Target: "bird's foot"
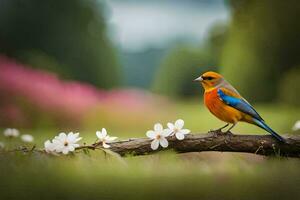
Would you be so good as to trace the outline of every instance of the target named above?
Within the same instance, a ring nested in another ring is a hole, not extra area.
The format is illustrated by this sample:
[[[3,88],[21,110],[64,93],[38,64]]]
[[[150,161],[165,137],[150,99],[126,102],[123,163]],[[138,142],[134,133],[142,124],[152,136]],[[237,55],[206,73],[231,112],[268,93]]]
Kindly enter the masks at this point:
[[[223,131],[221,131],[229,125],[228,123],[226,124],[218,129],[217,129],[213,131],[223,133]]]
[[[230,136],[234,134],[229,130],[230,131],[222,131],[222,128],[214,130],[212,130],[212,129],[208,131],[210,132],[207,132],[213,136],[213,137],[217,137],[222,135],[225,136],[223,135],[227,136]]]
[[[226,125],[218,129],[212,130],[214,129],[210,129],[209,132],[209,133],[213,133],[211,132],[218,134],[218,133],[222,134],[225,132],[221,131],[229,125],[227,123]]]
[[[222,132],[222,129],[218,129],[214,130],[210,129],[208,133],[212,135],[214,137],[216,137],[224,134],[224,132]]]
[[[230,136],[234,134],[229,130],[225,131],[227,132],[223,132],[224,134]]]

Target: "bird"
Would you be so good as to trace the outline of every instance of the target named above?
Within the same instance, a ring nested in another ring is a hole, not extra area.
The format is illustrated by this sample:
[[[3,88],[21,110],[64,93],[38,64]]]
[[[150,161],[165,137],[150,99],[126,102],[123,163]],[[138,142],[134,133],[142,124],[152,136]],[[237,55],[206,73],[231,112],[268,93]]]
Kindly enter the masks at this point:
[[[228,134],[233,127],[239,122],[246,122],[257,126],[263,129],[268,132],[280,142],[285,142],[285,139],[278,134],[267,125],[264,120],[247,100],[241,96],[237,90],[228,82],[224,78],[220,73],[209,71],[204,73],[193,81],[200,82],[204,89],[204,103],[208,110],[219,119],[227,123],[227,124],[216,130],[221,131],[225,128],[231,124],[233,125],[227,130]]]

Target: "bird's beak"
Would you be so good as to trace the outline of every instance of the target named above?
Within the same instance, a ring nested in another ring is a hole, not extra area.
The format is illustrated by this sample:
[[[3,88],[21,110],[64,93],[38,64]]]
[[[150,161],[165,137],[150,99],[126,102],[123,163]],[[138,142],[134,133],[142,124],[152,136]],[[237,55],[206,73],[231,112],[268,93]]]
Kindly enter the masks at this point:
[[[202,82],[203,80],[202,76],[199,77],[193,80],[195,82]]]

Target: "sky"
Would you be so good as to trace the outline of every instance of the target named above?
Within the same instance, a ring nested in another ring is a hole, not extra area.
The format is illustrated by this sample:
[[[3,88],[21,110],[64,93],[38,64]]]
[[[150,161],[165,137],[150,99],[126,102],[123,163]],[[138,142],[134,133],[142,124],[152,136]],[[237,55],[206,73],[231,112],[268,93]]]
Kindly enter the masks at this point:
[[[223,0],[153,0],[149,1],[135,0],[107,0],[107,5],[109,9],[108,26],[113,40],[117,46],[129,51],[139,51],[151,47],[159,48],[164,46],[179,38],[188,39],[191,41],[201,41],[205,36],[211,25],[219,21],[224,22],[230,20],[230,13]]]

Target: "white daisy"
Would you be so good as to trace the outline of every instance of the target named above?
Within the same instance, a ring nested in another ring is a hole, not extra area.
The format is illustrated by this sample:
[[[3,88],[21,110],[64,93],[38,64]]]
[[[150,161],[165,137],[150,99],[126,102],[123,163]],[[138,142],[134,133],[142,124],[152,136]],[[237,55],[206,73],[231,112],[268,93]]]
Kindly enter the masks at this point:
[[[292,128],[293,131],[297,131],[300,130],[300,120],[296,121],[296,122]]]
[[[5,135],[3,136],[10,137],[18,137],[19,135],[19,131],[17,129],[13,128],[8,128],[6,129],[5,129],[3,133]]]
[[[173,124],[174,123],[169,123],[167,124],[168,128],[171,132],[171,135],[175,135],[178,140],[183,140],[186,134],[190,133],[190,130],[188,129],[183,129],[184,123],[185,122],[181,119],[179,119]]]
[[[158,149],[159,145],[160,145],[164,148],[168,147],[168,142],[166,138],[167,137],[172,133],[167,129],[163,129],[163,126],[159,123],[158,123],[154,125],[154,130],[148,130],[146,134],[148,138],[153,139],[152,143],[151,141],[151,148],[154,150]]]
[[[55,151],[59,153],[67,154],[75,150],[75,148],[80,146],[80,145],[76,143],[82,139],[83,138],[79,137],[79,133],[75,133],[71,132],[66,135],[66,133],[61,133],[56,137],[52,140],[52,142],[54,145]],[[48,144],[49,146],[49,143]],[[51,145],[50,146],[51,148]]]
[[[34,141],[34,139],[32,135],[28,134],[24,134],[22,135],[21,136],[21,140],[24,142],[30,143]]]
[[[96,135],[98,138],[101,143],[102,141],[102,145],[104,148],[108,148],[111,146],[107,143],[110,143],[118,138],[116,137],[110,137],[107,133],[106,129],[104,128],[102,128],[102,131],[96,131]]]

